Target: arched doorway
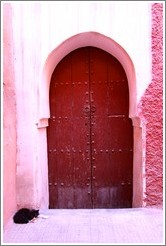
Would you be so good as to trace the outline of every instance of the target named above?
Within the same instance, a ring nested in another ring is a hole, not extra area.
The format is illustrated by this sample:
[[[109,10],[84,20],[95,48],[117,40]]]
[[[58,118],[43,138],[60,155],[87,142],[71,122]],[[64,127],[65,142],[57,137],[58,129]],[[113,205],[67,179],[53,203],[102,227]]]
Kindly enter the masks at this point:
[[[123,68],[117,59],[108,53],[98,48],[90,47],[84,47],[73,51],[64,58],[57,66],[52,75],[50,86],[50,113],[49,126],[47,130],[48,152],[49,184],[49,208],[117,208],[132,207],[133,183],[133,129],[131,119],[128,118],[129,102],[129,94],[127,77]]]

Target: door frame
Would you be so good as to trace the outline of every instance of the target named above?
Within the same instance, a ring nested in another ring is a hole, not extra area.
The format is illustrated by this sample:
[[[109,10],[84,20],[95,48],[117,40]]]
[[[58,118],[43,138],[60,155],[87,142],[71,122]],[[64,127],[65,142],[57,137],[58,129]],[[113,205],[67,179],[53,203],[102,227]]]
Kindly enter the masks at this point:
[[[133,128],[130,117],[128,119],[128,84],[126,75],[120,63],[112,56],[106,52],[95,47],[88,46],[74,50],[61,60],[55,69],[52,76],[50,86],[50,114],[49,125],[47,129],[48,159],[49,189],[49,208],[125,208],[132,206],[132,192],[133,184],[131,184],[133,179],[133,162],[132,158],[133,154]],[[112,142],[110,132],[111,130],[115,132],[119,140]],[[119,148],[122,148],[122,152],[117,158],[117,154],[110,153],[112,147],[117,152]],[[116,103],[116,107],[111,98],[117,92]],[[68,133],[69,129],[73,130],[74,138]],[[121,185],[124,179],[127,186],[122,187]],[[72,146],[78,150],[73,153]],[[84,155],[76,154],[83,151]],[[121,98],[125,100],[120,105]],[[111,120],[107,114],[112,115]],[[98,75],[102,81],[98,81]],[[76,106],[72,109],[71,104]],[[108,82],[103,84],[103,80]],[[85,108],[90,109],[85,112]],[[121,127],[126,130],[121,131]],[[116,65],[113,69],[112,64]],[[68,150],[64,149],[67,145]],[[111,165],[110,160],[114,161]],[[119,138],[117,135],[119,129]],[[55,131],[58,135],[58,139],[55,133]],[[120,95],[117,90],[121,91]],[[117,172],[117,164],[119,168]],[[125,157],[125,162],[122,161]],[[101,90],[103,91],[101,96]],[[113,196],[109,195],[113,193]]]
[[[39,138],[43,139],[44,138],[46,142],[41,146],[42,152],[44,151],[46,157],[43,165],[45,166],[39,168],[45,170],[48,174],[48,169],[46,135],[46,129],[48,125],[48,120],[50,116],[49,103],[49,88],[51,80],[51,76],[58,63],[68,54],[74,50],[81,47],[90,46],[99,48],[109,53],[119,60],[125,71],[128,80],[129,92],[129,116],[132,120],[133,128],[133,139],[134,143],[133,150],[133,196],[132,207],[141,207],[145,206],[144,199],[145,201],[145,151],[143,151],[145,148],[145,127],[142,123],[142,121],[137,110],[137,103],[136,78],[135,69],[131,59],[125,50],[116,42],[112,39],[99,33],[95,32],[84,32],[71,37],[66,40],[51,52],[48,56],[44,65],[41,82],[39,86],[38,103],[39,101],[38,110],[38,121],[37,125],[39,134]],[[39,182],[41,187],[38,188],[41,190],[40,195],[41,197],[37,199],[42,201],[42,196],[45,196],[45,206],[48,207],[49,200],[48,183],[48,176],[44,175],[42,177],[42,182]]]

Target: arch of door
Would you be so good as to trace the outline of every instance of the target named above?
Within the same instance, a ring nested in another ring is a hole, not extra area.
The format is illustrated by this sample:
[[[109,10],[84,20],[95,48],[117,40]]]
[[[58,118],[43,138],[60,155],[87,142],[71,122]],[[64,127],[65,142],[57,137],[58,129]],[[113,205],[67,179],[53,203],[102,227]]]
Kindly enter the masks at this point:
[[[128,81],[124,69],[117,59],[101,49],[93,47],[84,47],[73,51],[64,58],[57,66],[52,74],[50,86],[50,114],[49,125],[47,129],[48,159],[49,187],[49,208],[123,208],[132,207],[133,181],[133,129],[131,119],[128,118],[129,100]]]

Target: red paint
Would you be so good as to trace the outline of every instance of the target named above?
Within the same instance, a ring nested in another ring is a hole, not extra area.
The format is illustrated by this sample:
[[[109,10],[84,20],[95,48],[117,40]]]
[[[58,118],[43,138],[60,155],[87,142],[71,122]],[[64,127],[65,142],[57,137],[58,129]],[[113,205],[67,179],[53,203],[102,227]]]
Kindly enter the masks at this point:
[[[146,128],[146,193],[147,197],[146,200],[147,206],[158,205],[162,204],[163,194],[163,131],[163,94],[163,86],[162,88],[163,80],[163,32],[163,4],[159,3],[154,3],[156,4],[152,4],[152,34],[151,38],[152,58],[152,81],[145,93],[142,99],[142,111],[145,119],[147,123]]]
[[[50,194],[50,208],[109,208],[132,207],[132,168],[133,160],[132,156],[133,146],[133,137],[131,120],[128,117],[129,99],[127,78],[121,64],[114,57],[99,49],[90,47],[76,50],[63,59],[59,64],[55,70],[52,77],[50,89],[50,110],[51,116],[48,129],[49,178]]]

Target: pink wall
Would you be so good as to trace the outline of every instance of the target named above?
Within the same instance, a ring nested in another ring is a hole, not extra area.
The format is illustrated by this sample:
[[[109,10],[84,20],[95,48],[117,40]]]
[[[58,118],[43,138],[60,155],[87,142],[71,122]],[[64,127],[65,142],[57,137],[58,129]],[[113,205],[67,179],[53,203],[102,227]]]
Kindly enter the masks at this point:
[[[152,62],[152,82],[146,90],[144,95],[142,98],[142,107],[143,113],[146,123],[146,193],[147,197],[146,200],[147,206],[157,205],[161,205],[162,203],[163,192],[162,188],[163,176],[162,178],[163,170],[163,133],[162,129],[163,125],[162,117],[163,111],[163,103],[162,105],[163,97],[163,89],[162,85],[163,81],[163,55],[162,51],[163,47],[163,4],[157,3],[152,5],[152,32],[151,36]]]
[[[3,37],[4,41],[3,54],[3,66],[4,70],[3,77],[3,83],[4,87],[3,92],[3,129],[4,127],[3,136],[3,191],[4,189],[3,196],[3,224],[5,225],[12,214],[16,209],[16,150],[16,112],[15,103],[14,80],[13,60],[12,45],[12,37],[11,14],[11,9],[9,4],[5,4],[4,7],[3,18],[4,24]]]
[[[141,205],[142,203],[142,185],[144,180],[144,176],[146,176],[147,201],[147,205],[154,205],[162,203],[162,97],[162,52],[161,47],[162,43],[162,4],[153,4],[152,11],[153,18],[152,25],[153,30],[152,35],[153,68],[152,81],[150,81],[150,30],[150,17],[149,9],[151,3],[141,3],[135,6],[136,2],[130,5],[130,11],[126,12],[128,5],[121,4],[116,8],[114,8],[114,0],[108,7],[102,8],[98,8],[99,12],[95,12],[91,23],[87,13],[87,8],[82,9],[82,5],[76,6],[74,10],[65,5],[58,5],[53,1],[50,5],[39,3],[37,5],[33,3],[24,4],[16,3],[4,4],[4,114],[4,185],[3,183],[4,193],[3,203],[4,205],[4,222],[6,223],[11,214],[14,212],[17,206],[16,201],[16,178],[17,180],[17,201],[20,205],[29,204],[35,206],[42,204],[47,204],[47,152],[45,128],[37,128],[37,123],[40,117],[40,113],[38,101],[38,94],[46,88],[41,86],[43,80],[45,79],[41,73],[43,66],[48,55],[63,42],[68,52],[69,46],[65,44],[64,40],[78,33],[87,32],[90,30],[104,34],[121,44],[130,56],[136,70],[137,80],[137,99],[135,95],[133,98],[139,101],[141,97],[143,115],[147,124],[146,139],[143,132],[139,124],[136,130],[135,137],[138,143],[135,147],[137,153],[135,158],[137,163],[135,178],[138,182],[135,185],[140,195]],[[142,140],[146,140],[146,175],[142,171],[142,152],[144,152],[145,146]],[[16,137],[16,124],[15,87],[16,85],[17,111],[17,140]],[[86,40],[93,46],[97,39],[92,37]],[[69,17],[63,22],[59,21],[62,14],[62,10],[64,17]],[[41,104],[45,110],[48,100]],[[16,173],[16,152],[17,148],[17,162],[18,168]],[[56,49],[56,55],[62,56],[61,49],[59,54]],[[112,19],[111,27],[109,23],[110,15]],[[41,120],[45,119],[48,116],[44,114]],[[77,7],[79,7],[80,14],[78,19],[78,11]],[[70,46],[74,45],[72,41]],[[133,38],[133,31],[135,34]],[[103,46],[103,39],[101,43]]]

